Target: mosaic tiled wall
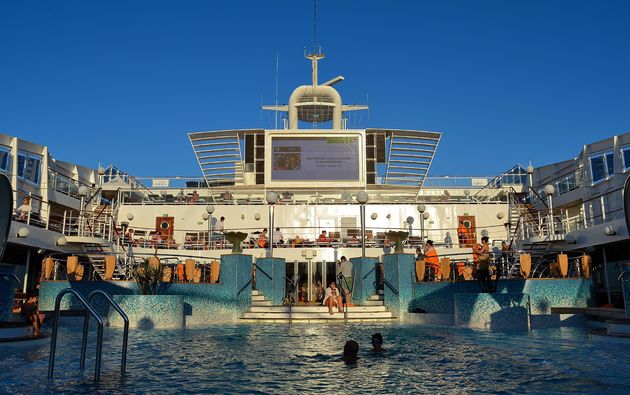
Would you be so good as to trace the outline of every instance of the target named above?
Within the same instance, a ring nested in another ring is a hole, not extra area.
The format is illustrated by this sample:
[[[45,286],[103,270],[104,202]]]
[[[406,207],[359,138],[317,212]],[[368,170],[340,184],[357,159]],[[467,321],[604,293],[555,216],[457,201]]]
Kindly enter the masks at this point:
[[[584,307],[591,306],[594,302],[592,298],[592,279],[540,279],[536,280],[530,279],[526,280],[499,280],[496,293],[528,294],[531,301],[532,314],[549,314],[551,307]],[[454,294],[479,293],[479,287],[476,281],[440,282],[413,283],[409,284],[413,291],[413,296],[409,307],[409,311],[443,314],[454,314]]]
[[[223,255],[221,261],[220,284],[168,283],[160,287],[158,294],[183,296],[185,324],[192,326],[217,322],[237,320],[251,305],[251,284],[247,284],[251,279],[251,271],[252,257],[245,255]],[[139,294],[139,289],[136,283],[132,281],[100,281],[90,282],[46,281],[41,283],[40,290],[40,311],[53,311],[57,293],[65,288],[72,287],[86,296],[94,289],[101,289],[112,295],[130,295]],[[80,309],[80,304],[70,295],[66,295],[62,302],[61,309]]]
[[[624,300],[625,312],[626,317],[630,317],[630,267],[626,267],[621,279],[622,283],[622,287]]]
[[[415,256],[412,254],[404,254],[396,253],[394,254],[388,254],[383,256],[384,268],[384,296],[385,306],[397,317],[401,319],[405,319],[405,315],[409,312],[409,307],[413,299],[413,293],[412,282],[415,271]]]
[[[478,293],[459,293],[454,295],[454,317],[455,325],[474,328],[487,329],[495,331],[525,331],[529,329],[528,299],[527,295],[523,294],[502,293],[498,294]]]
[[[9,321],[12,316],[12,311],[14,300],[14,293],[17,283],[12,276],[8,276],[0,275],[0,321]]]
[[[376,276],[378,268],[378,259],[366,257],[367,258],[351,258],[350,260],[353,265],[354,279],[353,300],[356,305],[363,305],[369,297],[376,292]]]
[[[260,291],[267,299],[271,301],[273,305],[282,305],[285,294],[285,288],[286,264],[285,259],[279,258],[257,258],[256,263],[257,270],[256,277],[256,289]]]

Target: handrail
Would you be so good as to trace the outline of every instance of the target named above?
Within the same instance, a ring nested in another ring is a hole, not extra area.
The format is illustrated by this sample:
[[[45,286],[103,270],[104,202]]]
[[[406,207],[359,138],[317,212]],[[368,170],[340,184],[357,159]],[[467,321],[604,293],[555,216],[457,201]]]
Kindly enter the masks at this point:
[[[18,284],[20,284],[21,283],[19,279],[16,275],[17,274],[11,273],[0,273],[0,276],[11,277],[15,279]]]
[[[268,274],[261,268],[257,265],[256,267],[256,271],[260,271],[263,274],[270,280],[272,280],[272,277]]]
[[[48,378],[53,378],[55,357],[57,338],[60,314],[60,304],[63,296],[70,293],[76,297],[86,309],[98,322],[97,345],[96,351],[95,374],[94,378],[95,382],[99,381],[100,377],[101,359],[102,353],[103,331],[104,323],[101,317],[92,307],[79,292],[71,288],[66,288],[59,292],[56,298],[55,304],[53,332],[51,338],[51,347],[49,361]],[[84,332],[84,343],[88,334]]]
[[[97,289],[91,292],[88,296],[87,300],[91,304],[94,297],[98,294],[103,295],[105,298],[119,314],[122,318],[124,322],[123,343],[122,347],[121,368],[121,373],[125,373],[126,368],[128,341],[129,323],[129,319],[125,312],[122,309],[119,304],[114,301],[109,294],[102,290]],[[85,363],[85,359],[87,344],[87,334],[89,323],[89,316],[86,316],[86,319],[84,320],[83,337],[81,353],[80,369],[83,370]]]
[[[347,321],[348,315],[348,310],[347,295],[344,290],[343,285],[345,284],[346,288],[348,288],[347,278],[341,273],[337,274],[338,283],[338,287],[342,297],[342,304],[344,307],[344,321],[348,322]],[[349,294],[352,295],[353,293],[355,282],[353,281],[352,285],[349,289]],[[353,275],[356,275],[356,270],[353,269]],[[355,278],[357,277],[352,277]]]
[[[102,191],[102,187],[99,187],[90,197],[87,201],[84,202],[83,207],[81,207],[82,211],[94,198],[94,197],[98,195],[99,191]]]

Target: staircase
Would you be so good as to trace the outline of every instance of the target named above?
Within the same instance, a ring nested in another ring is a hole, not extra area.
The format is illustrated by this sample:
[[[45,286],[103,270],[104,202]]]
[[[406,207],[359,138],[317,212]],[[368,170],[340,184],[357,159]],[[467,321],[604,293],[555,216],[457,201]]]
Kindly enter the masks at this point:
[[[252,290],[252,305],[249,311],[243,314],[241,319],[247,322],[267,322],[271,323],[284,322],[292,322],[319,323],[339,321],[344,321],[345,314],[335,311],[333,315],[330,315],[327,307],[320,304],[296,305],[291,307],[287,306],[272,306],[270,301],[266,299],[260,291]],[[348,307],[347,320],[354,322],[377,321],[391,321],[397,318],[385,308],[382,294],[373,294],[363,306],[354,306]]]
[[[105,279],[105,255],[112,255],[114,252],[111,246],[95,245],[88,245],[84,247],[85,254],[89,261],[95,272],[101,279]],[[118,257],[116,257],[116,264],[112,279],[115,280],[125,280],[126,278],[122,263]]]

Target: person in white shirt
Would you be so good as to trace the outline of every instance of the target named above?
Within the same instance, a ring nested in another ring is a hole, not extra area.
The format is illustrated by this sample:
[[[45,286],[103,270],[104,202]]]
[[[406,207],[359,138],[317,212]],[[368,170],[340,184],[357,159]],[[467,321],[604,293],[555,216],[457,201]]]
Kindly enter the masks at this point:
[[[282,232],[281,232],[279,227],[276,227],[276,228],[273,233],[273,239],[274,245],[277,244],[282,244],[284,243],[283,236]]]
[[[18,207],[17,212],[19,216],[18,220],[21,221],[27,221],[29,214],[31,210],[30,197],[24,197],[23,203],[22,205]]]
[[[342,289],[346,296],[346,303],[351,304],[352,302],[353,278],[352,270],[353,266],[351,262],[343,255],[337,265],[337,275],[343,275],[343,278],[340,280]]]

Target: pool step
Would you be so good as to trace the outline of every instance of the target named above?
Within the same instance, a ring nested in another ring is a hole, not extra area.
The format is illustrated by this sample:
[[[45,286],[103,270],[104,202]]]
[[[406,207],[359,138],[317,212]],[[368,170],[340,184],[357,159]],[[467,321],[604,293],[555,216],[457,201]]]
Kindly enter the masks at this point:
[[[321,305],[296,305],[291,308],[292,313],[328,313],[328,307]],[[289,313],[289,306],[252,306],[249,312],[258,313]],[[385,306],[352,306],[347,308],[350,313],[359,312],[387,312]]]
[[[287,306],[272,306],[271,301],[267,300],[260,291],[254,290],[252,293],[252,305],[249,311],[243,314],[241,319],[248,322],[266,322],[270,323],[281,322],[324,322],[345,320],[345,315],[335,310],[333,315],[330,315],[327,307],[319,304],[309,305],[295,305],[290,308]],[[384,306],[383,295],[377,294],[371,295],[363,306],[351,306],[347,308],[347,319],[350,321],[389,321],[397,318]]]
[[[275,313],[269,312],[263,313],[245,312],[242,319],[271,320],[344,320],[344,313],[336,312],[331,316],[327,311],[324,312],[293,312],[290,314],[287,312],[281,312]],[[385,311],[381,312],[348,312],[348,320],[361,319],[391,319],[395,318],[390,311]]]

